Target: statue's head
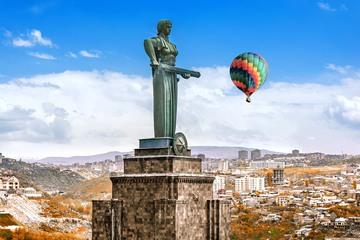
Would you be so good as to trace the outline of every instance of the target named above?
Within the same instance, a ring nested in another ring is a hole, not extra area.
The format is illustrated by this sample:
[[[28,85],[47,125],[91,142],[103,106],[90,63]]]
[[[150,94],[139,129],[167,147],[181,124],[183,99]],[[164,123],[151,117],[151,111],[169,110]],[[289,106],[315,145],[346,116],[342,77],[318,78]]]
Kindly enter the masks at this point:
[[[159,36],[161,33],[165,35],[166,36],[168,36],[170,33],[171,32],[172,24],[170,20],[160,20],[157,25],[157,31]]]

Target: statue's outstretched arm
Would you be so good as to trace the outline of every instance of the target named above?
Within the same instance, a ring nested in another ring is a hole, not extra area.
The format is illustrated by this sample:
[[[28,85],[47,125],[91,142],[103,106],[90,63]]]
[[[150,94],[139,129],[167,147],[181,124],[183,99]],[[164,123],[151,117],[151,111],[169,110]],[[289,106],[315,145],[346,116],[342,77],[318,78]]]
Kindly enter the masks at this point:
[[[144,41],[144,45],[145,51],[149,57],[152,65],[156,66],[160,64],[158,62],[157,60],[154,45],[156,44],[154,39],[147,39]]]

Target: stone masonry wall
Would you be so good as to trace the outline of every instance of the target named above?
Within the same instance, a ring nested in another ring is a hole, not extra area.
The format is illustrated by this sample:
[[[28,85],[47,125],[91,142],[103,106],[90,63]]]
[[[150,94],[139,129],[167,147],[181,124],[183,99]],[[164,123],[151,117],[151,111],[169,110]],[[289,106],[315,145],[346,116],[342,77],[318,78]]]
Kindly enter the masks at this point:
[[[218,240],[223,239],[225,240],[230,239],[230,224],[231,220],[230,215],[230,202],[226,200],[220,200],[216,199],[214,200],[208,200],[207,205],[207,224],[208,222],[207,229],[207,240]]]
[[[161,156],[154,158],[155,157],[139,156],[135,157],[127,158],[124,159],[124,174],[147,173],[167,173],[165,172],[174,173],[201,173],[201,159],[197,158],[188,157],[166,156]]]
[[[114,200],[93,200],[92,205],[92,240],[103,240],[107,239],[120,240],[121,238],[121,229],[122,207],[122,201]]]
[[[92,239],[95,240],[111,239],[111,207],[111,200],[93,200],[92,209]]]
[[[207,227],[206,215],[207,211],[207,200],[212,198],[212,187],[213,177],[205,176],[177,176],[175,175],[171,176],[167,175],[145,176],[133,176],[125,175],[121,177],[112,178],[113,186],[113,197],[123,201],[123,211],[122,236],[126,239],[158,239],[180,239],[203,240],[206,235]]]

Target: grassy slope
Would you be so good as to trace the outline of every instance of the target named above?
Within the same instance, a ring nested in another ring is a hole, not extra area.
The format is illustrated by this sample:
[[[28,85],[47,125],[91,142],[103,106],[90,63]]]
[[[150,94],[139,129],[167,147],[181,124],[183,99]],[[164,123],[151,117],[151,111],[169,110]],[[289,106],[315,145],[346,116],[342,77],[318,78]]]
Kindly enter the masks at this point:
[[[103,198],[104,194],[107,195],[111,193],[112,189],[112,185],[109,176],[103,176],[101,177],[83,181],[78,184],[74,185],[69,192],[70,195],[75,198],[82,198],[80,199],[91,201],[89,200]]]

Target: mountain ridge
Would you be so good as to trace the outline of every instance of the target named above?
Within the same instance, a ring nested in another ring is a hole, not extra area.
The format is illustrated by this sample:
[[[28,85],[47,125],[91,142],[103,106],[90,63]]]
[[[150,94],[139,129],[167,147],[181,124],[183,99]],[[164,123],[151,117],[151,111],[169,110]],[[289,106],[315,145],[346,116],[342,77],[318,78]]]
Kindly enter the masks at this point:
[[[111,151],[109,152],[92,155],[84,156],[59,157],[49,157],[38,160],[37,162],[49,164],[59,165],[64,164],[68,165],[76,163],[83,164],[93,162],[103,161],[107,159],[110,159],[114,160],[116,155],[121,155],[123,156],[127,154],[131,154],[134,152],[128,151],[130,152]],[[251,151],[257,148],[254,148],[230,146],[190,146],[193,155],[204,154],[208,158],[213,158],[236,159],[238,156],[238,151],[243,150]],[[262,155],[272,153],[279,153],[277,152],[265,149],[261,149]]]

